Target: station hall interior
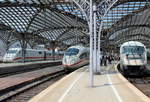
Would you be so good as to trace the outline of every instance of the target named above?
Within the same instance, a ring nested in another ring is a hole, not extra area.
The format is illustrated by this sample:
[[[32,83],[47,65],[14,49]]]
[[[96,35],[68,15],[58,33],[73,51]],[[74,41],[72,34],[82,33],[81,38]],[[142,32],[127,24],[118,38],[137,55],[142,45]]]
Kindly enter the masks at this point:
[[[34,48],[38,45],[44,45],[47,49],[51,49],[54,47],[58,47],[63,50],[70,46],[76,45],[81,43],[87,46],[90,46],[89,42],[90,42],[89,26],[90,22],[90,12],[89,1],[62,0],[53,0],[55,1],[47,0],[26,0],[22,1],[18,0],[1,0],[0,3],[1,9],[0,7],[1,15],[0,25],[1,43],[1,56],[3,56],[5,51],[12,47],[25,47]],[[101,46],[101,50],[107,52],[113,51],[117,53],[121,44],[128,41],[139,41],[144,44],[148,49],[149,47],[149,0],[108,0],[101,2],[101,0],[96,1],[97,8],[96,13],[97,11],[96,18],[96,33],[98,38],[100,34]],[[107,6],[107,3],[111,2],[115,2],[112,8],[110,3]],[[107,9],[109,5],[110,5],[110,8],[104,16],[104,14]],[[100,7],[105,5],[107,7]]]
[[[119,68],[121,73],[125,73],[124,77],[135,70],[126,71],[132,67],[140,66],[140,69],[135,69],[141,71],[141,69],[147,67],[150,61],[150,0],[0,0],[0,78],[3,78],[5,76],[11,76],[10,73],[14,75],[17,73],[29,72],[29,70],[35,71],[43,68],[46,71],[39,71],[34,74],[29,75],[31,79],[26,78],[22,79],[15,79],[19,82],[8,82],[13,84],[6,87],[8,85],[0,85],[0,101],[6,100],[4,94],[7,88],[13,90],[15,84],[23,86],[28,83],[22,83],[23,81],[30,82],[30,80],[40,79],[50,75],[57,72],[63,73],[62,70],[70,73],[76,70],[87,72],[88,79],[87,83],[90,87],[94,87],[95,82],[97,86],[97,75],[101,76],[109,73],[117,73],[115,69],[108,68],[111,66],[120,65]],[[71,101],[63,98],[67,96],[61,97],[57,102],[67,102]],[[142,74],[146,72],[145,77],[146,75],[150,76],[150,72],[145,71]],[[0,83],[9,80],[5,77]],[[41,102],[38,100],[34,99],[30,102]],[[40,78],[35,78],[37,77],[37,73],[41,73]],[[139,60],[141,57],[141,61],[129,61],[130,60]],[[117,98],[117,102],[124,102]],[[146,102],[150,101],[146,98],[149,101],[136,101],[139,102]],[[46,70],[47,67],[52,67],[50,70],[48,69]],[[150,97],[150,90],[147,96]],[[124,68],[125,65],[125,69],[122,70],[122,66]],[[84,70],[85,66],[87,70],[89,71]],[[137,55],[132,54],[135,52]],[[134,46],[136,48],[130,48]],[[51,70],[51,74],[48,73]],[[13,95],[17,93],[11,93]],[[69,85],[71,83],[68,81]],[[127,65],[129,68],[126,68]],[[107,84],[108,85],[114,82]],[[150,83],[147,84],[150,86]]]

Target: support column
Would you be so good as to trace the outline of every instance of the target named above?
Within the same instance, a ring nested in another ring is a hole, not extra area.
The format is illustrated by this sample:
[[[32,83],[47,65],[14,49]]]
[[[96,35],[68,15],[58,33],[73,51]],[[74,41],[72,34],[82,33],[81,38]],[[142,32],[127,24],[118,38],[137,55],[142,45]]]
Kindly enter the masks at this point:
[[[97,73],[97,33],[96,29],[97,31],[96,19],[97,15],[96,14],[96,3],[93,3],[93,22],[94,20],[93,24],[94,22],[93,26],[94,32],[93,30],[94,36],[94,47],[93,51],[94,49],[93,54],[93,58],[94,62],[93,60],[94,66],[94,73]]]
[[[93,0],[90,0],[90,27],[89,25],[90,31],[90,65],[89,69],[90,79],[90,87],[93,87],[94,86],[94,82],[93,69]]]
[[[101,59],[102,55],[101,54],[100,48],[101,44],[100,46],[101,38],[101,33],[98,33],[98,50],[97,54],[98,60],[97,61],[98,71],[101,75]]]
[[[97,69],[99,74],[101,74],[101,58],[102,56],[100,51],[101,45],[100,46],[101,42],[101,32],[97,34]],[[101,28],[102,25],[100,25],[100,29]],[[100,30],[100,31],[101,31],[102,30]]]
[[[25,40],[23,38],[23,43],[22,50],[23,62],[24,64],[25,62],[25,52],[26,54],[25,49]]]
[[[51,41],[50,46],[51,44],[52,54],[53,59],[51,60],[55,61],[55,54],[56,42],[55,41]]]
[[[27,44],[25,40],[26,39],[25,34],[22,34],[22,41],[19,43],[21,43],[22,51],[22,58],[23,58],[22,62],[25,63],[25,59],[26,55],[25,57]]]

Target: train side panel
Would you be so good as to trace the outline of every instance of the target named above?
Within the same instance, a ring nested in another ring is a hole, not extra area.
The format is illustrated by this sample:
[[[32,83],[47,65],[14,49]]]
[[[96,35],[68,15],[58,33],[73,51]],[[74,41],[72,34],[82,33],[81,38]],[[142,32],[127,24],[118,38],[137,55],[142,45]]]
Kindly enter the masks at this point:
[[[29,49],[26,49],[25,60],[27,62],[32,61],[36,61],[49,60],[53,60],[57,58],[58,59],[59,59],[63,57],[58,55],[60,54],[55,53],[54,57],[52,54],[52,51],[44,50]],[[5,55],[3,59],[3,62],[22,62],[24,59],[22,55],[22,49],[20,48],[11,48]]]

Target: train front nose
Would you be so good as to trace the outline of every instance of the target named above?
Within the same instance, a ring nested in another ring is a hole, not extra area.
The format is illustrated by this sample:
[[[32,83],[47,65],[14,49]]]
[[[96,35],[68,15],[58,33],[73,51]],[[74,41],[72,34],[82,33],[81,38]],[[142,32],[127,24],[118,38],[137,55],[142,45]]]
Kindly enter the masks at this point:
[[[145,64],[145,60],[144,56],[138,55],[129,55],[128,57],[124,59],[124,64],[126,65],[137,66],[144,65]]]
[[[63,58],[63,64],[64,66],[68,66],[72,65],[76,62],[76,58],[71,56],[67,56]]]

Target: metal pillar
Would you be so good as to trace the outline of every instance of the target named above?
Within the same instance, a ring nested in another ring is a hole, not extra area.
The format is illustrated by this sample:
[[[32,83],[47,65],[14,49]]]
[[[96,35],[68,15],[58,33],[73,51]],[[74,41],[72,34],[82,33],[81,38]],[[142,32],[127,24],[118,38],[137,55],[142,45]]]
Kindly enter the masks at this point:
[[[97,22],[96,24],[97,20],[96,21],[97,17],[97,7],[96,3],[91,0],[90,1],[90,86],[93,87],[94,85],[94,73],[100,73],[101,69],[100,71],[100,35],[98,35],[97,30]]]
[[[55,50],[56,42],[55,41],[51,41],[50,44],[52,51],[52,57],[53,59],[51,60],[55,61]]]
[[[89,72],[90,76],[90,87],[93,87],[94,85],[93,86],[94,82],[93,69],[93,2],[94,1],[90,0],[90,26],[89,24],[90,32],[90,65],[89,70],[90,74]]]
[[[101,73],[101,59],[102,55],[101,54],[100,48],[101,44],[100,46],[101,38],[101,33],[98,33],[98,49],[97,53],[98,61],[97,59],[98,72]]]
[[[94,48],[93,51],[94,49],[93,54],[94,59],[93,57],[94,61],[93,64],[94,62],[94,73],[97,73],[98,69],[96,68],[98,67],[97,64],[97,41],[98,43],[97,38],[97,33],[96,29],[97,31],[96,19],[97,15],[96,14],[96,9],[97,11],[96,7],[96,3],[93,3],[93,22],[94,20],[93,24],[94,22],[93,26],[94,32],[93,31],[94,35]]]
[[[23,62],[24,64],[25,62],[25,40],[23,38],[23,43],[22,50]]]
[[[21,62],[25,63],[25,57],[27,44],[25,41],[25,34],[22,34],[22,43],[21,41],[22,53],[23,61]]]

